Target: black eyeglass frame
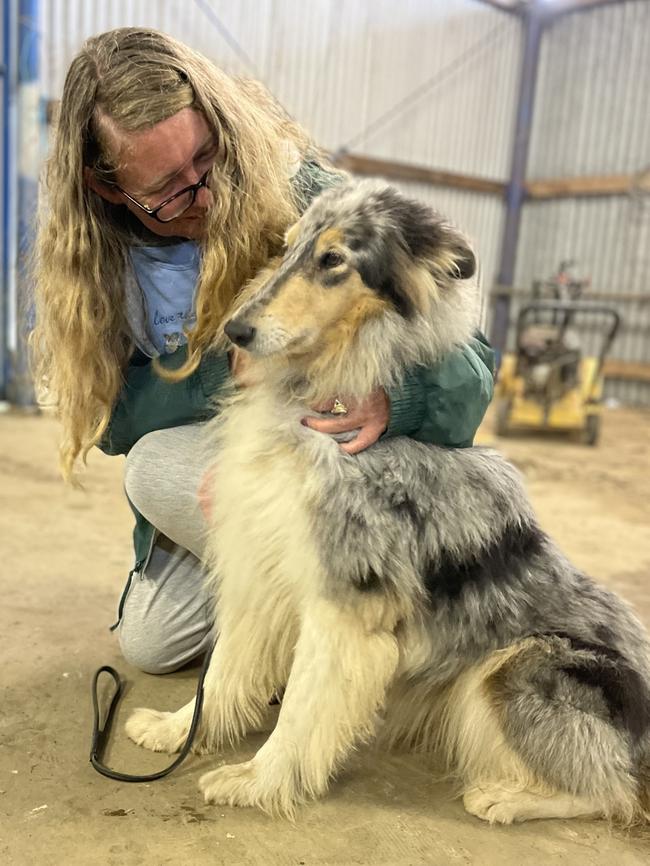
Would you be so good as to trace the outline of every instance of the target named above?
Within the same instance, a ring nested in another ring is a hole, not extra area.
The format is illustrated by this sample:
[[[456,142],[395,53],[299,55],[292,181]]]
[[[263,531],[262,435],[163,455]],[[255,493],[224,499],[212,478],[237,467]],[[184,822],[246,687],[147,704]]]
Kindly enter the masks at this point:
[[[116,183],[111,184],[120,192],[132,203],[147,214],[150,217],[161,223],[166,224],[182,216],[185,212],[191,208],[194,203],[197,194],[200,189],[207,186],[207,179],[213,168],[209,168],[199,180],[199,181],[180,190],[152,209],[140,203]],[[186,207],[174,216],[168,219],[164,219],[158,216],[159,211],[181,196],[186,194],[191,191],[192,196]]]

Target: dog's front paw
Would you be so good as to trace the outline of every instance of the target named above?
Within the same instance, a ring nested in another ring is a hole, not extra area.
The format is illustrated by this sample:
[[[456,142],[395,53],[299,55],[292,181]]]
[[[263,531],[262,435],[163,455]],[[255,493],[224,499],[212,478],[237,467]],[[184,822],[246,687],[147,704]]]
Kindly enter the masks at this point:
[[[283,815],[290,818],[294,816],[298,798],[290,785],[276,781],[261,772],[254,759],[245,763],[223,766],[202,776],[199,782],[199,786],[207,803],[237,806],[253,806],[273,815]]]
[[[128,736],[137,744],[150,750],[171,753],[179,752],[187,738],[189,727],[184,718],[179,718],[179,713],[166,712],[143,708],[139,708],[134,711],[126,722],[125,729]]]

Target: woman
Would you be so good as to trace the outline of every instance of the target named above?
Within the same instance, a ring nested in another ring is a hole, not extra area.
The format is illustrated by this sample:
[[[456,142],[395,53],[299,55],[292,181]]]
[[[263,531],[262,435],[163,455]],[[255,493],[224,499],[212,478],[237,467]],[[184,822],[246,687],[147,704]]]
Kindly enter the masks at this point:
[[[211,616],[203,589],[201,561],[206,524],[199,505],[201,483],[209,460],[200,450],[200,423],[212,415],[214,398],[237,371],[232,358],[209,349],[224,316],[241,286],[272,256],[281,250],[285,231],[321,190],[340,181],[343,175],[329,167],[303,131],[289,119],[259,84],[231,79],[185,45],[155,31],[125,28],[92,37],[71,64],[64,87],[55,144],[48,171],[49,209],[39,235],[37,254],[37,322],[34,334],[37,379],[56,400],[63,426],[61,461],[64,474],[70,479],[76,461],[96,445],[109,454],[127,454],[125,487],[135,514],[135,565],[121,599],[117,628],[122,652],[131,663],[154,674],[174,670],[204,650],[210,641]],[[393,393],[377,392],[362,404],[347,406],[347,413],[304,422],[326,435],[359,432],[342,447],[353,455],[383,436],[406,435],[452,447],[469,446],[492,394],[492,352],[479,337],[431,369],[414,368]]]

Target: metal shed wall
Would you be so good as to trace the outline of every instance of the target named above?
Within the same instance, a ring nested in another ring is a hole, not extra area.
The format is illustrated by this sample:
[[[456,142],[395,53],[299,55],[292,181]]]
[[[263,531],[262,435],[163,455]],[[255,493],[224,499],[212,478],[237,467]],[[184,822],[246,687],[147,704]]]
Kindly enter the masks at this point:
[[[650,4],[642,0],[631,1],[562,16],[552,23],[543,37],[528,172],[528,178],[635,173],[650,169]],[[623,318],[623,326],[611,355],[621,361],[650,363],[650,302],[626,300],[624,295],[650,293],[650,195],[632,191],[626,195],[529,202],[525,205],[518,254],[516,284],[527,288],[534,279],[548,277],[563,259],[576,259],[578,272],[590,276],[593,291],[620,295],[613,302]],[[650,383],[609,381],[608,394],[626,402],[650,406]],[[595,347],[595,329],[591,329],[586,347]]]
[[[402,0],[398,12],[390,0],[359,3],[354,0],[214,0],[105,0],[100,4],[82,0],[53,0],[46,4],[43,26],[42,84],[44,93],[53,99],[60,95],[67,66],[87,36],[113,27],[132,25],[153,26],[177,36],[233,73],[257,76],[313,135],[320,144],[334,151],[349,144],[351,151],[502,180],[508,173],[520,50],[520,23],[515,18],[473,0]],[[498,196],[408,184],[404,188],[431,201],[471,235],[481,260],[486,287],[496,274],[503,206]],[[365,129],[411,95],[413,99],[393,112],[373,133],[364,134]]]

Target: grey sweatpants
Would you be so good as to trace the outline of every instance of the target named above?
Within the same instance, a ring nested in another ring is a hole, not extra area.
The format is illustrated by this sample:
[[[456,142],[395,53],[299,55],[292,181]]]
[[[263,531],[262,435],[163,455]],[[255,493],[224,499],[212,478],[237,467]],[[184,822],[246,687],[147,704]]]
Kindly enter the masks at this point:
[[[173,671],[205,651],[210,644],[213,615],[210,598],[204,587],[204,570],[201,563],[207,526],[199,505],[197,491],[207,469],[214,457],[204,445],[204,425],[197,424],[153,432],[141,438],[131,450],[126,458],[125,489],[132,504],[159,531],[144,575],[134,575],[125,599],[117,634],[123,655],[129,663],[149,673],[161,674]]]

